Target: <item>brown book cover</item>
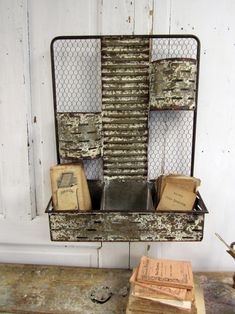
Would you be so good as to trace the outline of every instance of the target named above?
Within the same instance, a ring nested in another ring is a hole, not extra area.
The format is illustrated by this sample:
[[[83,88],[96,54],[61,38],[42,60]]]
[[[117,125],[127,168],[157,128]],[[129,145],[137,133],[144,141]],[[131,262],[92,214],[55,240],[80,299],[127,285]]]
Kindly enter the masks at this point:
[[[178,187],[173,184],[167,183],[165,186],[162,196],[159,203],[158,202],[157,210],[170,211],[188,211],[192,210],[196,199],[196,195],[195,193]]]
[[[156,297],[164,299],[169,299],[169,298],[177,300],[186,300],[187,296],[187,289],[182,288],[178,288],[162,286],[154,284],[139,282],[137,280],[138,268],[136,268],[133,273],[130,279],[130,283],[132,283],[133,289],[134,292],[136,296],[147,295],[150,297]]]
[[[200,179],[191,176],[187,176],[175,174],[171,174],[167,175],[162,175],[158,177],[155,183],[155,187],[157,192],[157,199],[160,200],[163,193],[165,187],[167,183],[173,184],[179,188],[196,193],[197,190],[201,183]]]
[[[170,260],[160,259],[152,259],[148,257],[144,256],[141,259],[141,260],[137,275],[137,282],[149,283],[162,286],[191,289],[193,288],[193,276],[191,263],[187,261]]]
[[[86,211],[91,210],[91,200],[87,182],[82,162],[77,164],[70,164],[58,165],[51,167],[50,172],[51,179],[52,195],[53,205],[55,210],[77,210]]]
[[[183,298],[179,298],[179,294],[175,296],[175,294],[171,292],[174,289],[178,289],[180,288],[171,288],[169,294],[166,294],[164,290],[160,288],[168,288],[159,286],[160,289],[155,289],[153,284],[150,288],[148,285],[142,285],[138,283],[133,283],[133,295],[140,297],[152,299],[164,299],[180,301],[187,301],[192,302],[194,299],[194,289],[187,290],[188,289],[181,289],[182,290],[186,290],[186,292],[184,297]]]

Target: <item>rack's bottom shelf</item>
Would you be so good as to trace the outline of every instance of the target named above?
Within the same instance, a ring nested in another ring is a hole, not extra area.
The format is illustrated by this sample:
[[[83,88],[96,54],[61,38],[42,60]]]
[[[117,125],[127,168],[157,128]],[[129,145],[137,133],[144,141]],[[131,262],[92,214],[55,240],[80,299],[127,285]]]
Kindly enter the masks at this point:
[[[83,241],[201,241],[203,237],[204,221],[204,214],[172,213],[167,213],[145,212],[137,213],[103,212],[97,211],[90,213],[50,213],[49,217],[51,237],[51,241],[70,241],[74,242]]]
[[[74,242],[101,241],[106,242],[110,241],[114,242],[145,241],[201,241],[203,237],[205,213],[208,213],[200,194],[198,194],[192,211],[182,212],[178,211],[160,212],[155,212],[156,202],[152,203],[152,207],[147,206],[151,201],[155,199],[155,190],[151,190],[151,184],[149,185],[148,192],[142,193],[148,201],[145,202],[147,207],[145,210],[140,209],[135,211],[130,211],[130,200],[120,191],[122,206],[122,210],[110,210],[110,206],[112,205],[112,201],[106,203],[104,195],[108,192],[104,189],[105,193],[103,193],[103,183],[99,181],[88,181],[91,194],[93,208],[98,210],[93,210],[89,212],[69,211],[55,211],[51,205],[46,211],[49,216],[50,232],[52,241],[65,241]],[[108,191],[115,200],[116,196],[112,194],[113,190],[108,187]],[[140,193],[137,189],[138,185],[133,189]],[[114,185],[115,189],[118,187]]]

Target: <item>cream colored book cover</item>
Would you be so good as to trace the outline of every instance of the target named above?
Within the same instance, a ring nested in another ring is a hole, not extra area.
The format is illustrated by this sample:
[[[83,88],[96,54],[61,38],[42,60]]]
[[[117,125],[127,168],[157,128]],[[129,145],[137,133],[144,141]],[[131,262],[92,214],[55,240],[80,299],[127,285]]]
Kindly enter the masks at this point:
[[[178,187],[172,184],[168,183],[167,183],[165,187],[161,198],[159,204],[158,202],[157,210],[168,211],[188,211],[192,210],[196,199],[196,194],[194,193]]]
[[[55,210],[76,210],[87,211],[91,210],[91,200],[87,182],[82,162],[77,164],[72,164],[58,165],[51,167],[50,172],[51,179],[52,195],[53,205]]]

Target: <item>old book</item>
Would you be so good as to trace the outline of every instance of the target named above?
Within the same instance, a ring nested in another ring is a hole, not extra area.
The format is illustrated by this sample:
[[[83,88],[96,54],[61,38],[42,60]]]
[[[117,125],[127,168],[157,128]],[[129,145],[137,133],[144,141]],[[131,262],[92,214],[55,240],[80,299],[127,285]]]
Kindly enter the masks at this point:
[[[170,174],[172,175],[167,175],[162,177],[161,184],[160,193],[160,197],[161,197],[165,187],[167,183],[173,184],[178,187],[182,189],[196,193],[197,190],[200,185],[201,182],[200,179],[190,176],[179,175],[175,174]]]
[[[167,183],[173,184],[178,187],[186,190],[189,191],[196,193],[198,188],[199,187],[201,182],[200,179],[191,176],[187,176],[175,174],[171,174],[169,175],[162,175],[158,177],[155,183],[155,188],[157,192],[157,199],[160,200],[162,196],[165,187]]]
[[[140,297],[151,299],[164,300],[164,299],[168,300],[183,301],[187,301],[192,302],[194,298],[194,289],[187,290],[188,289],[182,289],[169,287],[165,287],[157,286],[157,288],[153,285],[149,285],[138,283],[133,283],[133,295]],[[186,290],[186,292],[184,296],[184,297],[179,296],[179,294],[175,295],[174,291],[172,294],[173,289]],[[170,288],[168,294],[166,288]],[[160,289],[163,288],[165,289]]]
[[[163,298],[164,299],[157,297],[152,297],[148,295],[139,294],[141,295],[139,295],[134,292],[132,292],[132,295],[135,297],[137,297],[145,299],[156,302],[167,305],[175,307],[181,309],[185,309],[190,310],[192,305],[192,302],[190,301],[178,300]]]
[[[205,314],[205,309],[203,293],[200,287],[196,285],[195,294],[195,301],[192,302],[191,309],[186,309],[180,308],[176,306],[169,305],[154,301],[146,299],[136,297],[132,295],[132,291],[130,291],[126,312],[126,314],[198,314],[196,313]],[[197,310],[198,307],[198,312]]]
[[[157,285],[170,287],[192,289],[193,287],[193,276],[191,263],[187,261],[170,260],[160,259],[152,259],[148,257],[144,256],[141,259],[141,260],[136,278],[138,282],[148,283]]]
[[[130,283],[132,283],[134,293],[138,296],[143,295],[147,295],[150,297],[156,297],[164,299],[169,299],[169,298],[177,300],[187,300],[187,292],[188,290],[184,288],[178,288],[153,284],[140,282],[137,281],[137,275],[139,270],[140,269],[136,268],[133,273],[130,279]]]
[[[165,187],[159,203],[158,202],[157,210],[170,211],[188,211],[192,210],[196,199],[196,193],[183,189],[173,184],[169,183],[167,183]]]
[[[194,294],[193,289],[191,290],[182,289],[182,290],[186,290],[185,298],[181,299],[177,299],[174,295],[170,294],[169,295],[161,294],[147,287],[147,285],[144,287],[133,283],[132,286],[132,295],[136,297],[142,298],[154,301],[173,306],[184,309],[191,309],[192,302],[194,299]],[[178,288],[164,287],[165,288],[177,289]]]
[[[91,210],[91,200],[87,182],[82,162],[77,164],[72,164],[58,165],[51,167],[50,172],[51,179],[52,195],[53,205],[55,210],[77,210],[86,211]]]
[[[132,314],[140,313],[151,314],[149,313],[160,314],[195,314],[198,312],[197,311],[194,300],[191,304],[191,308],[185,308],[179,307],[174,305],[166,304],[152,300],[136,297],[132,295],[132,291],[131,290],[129,297],[126,313],[134,313]]]

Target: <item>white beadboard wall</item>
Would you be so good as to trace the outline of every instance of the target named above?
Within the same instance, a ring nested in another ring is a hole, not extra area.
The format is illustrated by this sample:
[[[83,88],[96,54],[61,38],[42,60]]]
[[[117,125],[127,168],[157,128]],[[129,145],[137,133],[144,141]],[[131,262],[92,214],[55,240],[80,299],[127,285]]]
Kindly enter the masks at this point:
[[[229,242],[235,241],[234,225],[235,219],[235,164],[235,88],[235,2],[231,0],[217,1],[207,0],[69,0],[0,0],[0,175],[0,262],[70,265],[98,267],[132,267],[137,264],[141,255],[146,254],[155,257],[185,259],[192,260],[194,270],[234,270],[234,260],[225,252],[225,248],[218,240],[213,233],[218,232]],[[50,196],[49,168],[56,161],[50,58],[50,42],[55,36],[64,35],[131,34],[194,34],[201,40],[201,56],[195,175],[202,179],[201,192],[210,213],[206,217],[204,240],[198,243],[57,243],[50,242],[49,235],[48,219],[44,211]]]

